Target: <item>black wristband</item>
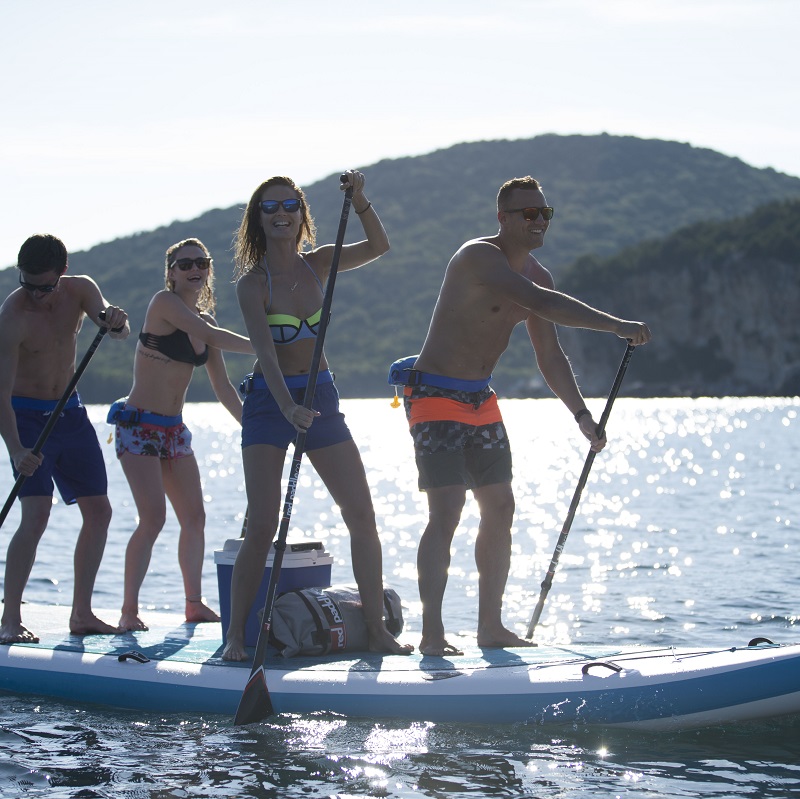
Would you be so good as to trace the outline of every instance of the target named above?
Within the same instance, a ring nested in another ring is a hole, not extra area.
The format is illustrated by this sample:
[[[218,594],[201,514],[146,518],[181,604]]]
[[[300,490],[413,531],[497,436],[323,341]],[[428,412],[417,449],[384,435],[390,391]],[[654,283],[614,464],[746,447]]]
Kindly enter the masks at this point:
[[[591,416],[591,412],[587,408],[583,408],[574,414],[574,418],[576,422],[580,423],[581,416],[587,415]]]
[[[368,205],[362,210],[360,211],[356,210],[356,215],[361,215],[367,212],[372,206],[371,201],[368,201]]]

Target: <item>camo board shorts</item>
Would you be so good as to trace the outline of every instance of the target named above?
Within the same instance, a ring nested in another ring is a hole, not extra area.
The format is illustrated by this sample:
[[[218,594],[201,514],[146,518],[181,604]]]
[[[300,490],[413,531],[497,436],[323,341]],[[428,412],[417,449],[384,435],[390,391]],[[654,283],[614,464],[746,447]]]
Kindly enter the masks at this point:
[[[488,386],[481,391],[473,392],[420,385],[404,388],[404,404],[415,451],[420,490],[457,485],[464,485],[471,489],[493,484],[510,482],[512,477],[512,461],[509,441],[494,391]]]

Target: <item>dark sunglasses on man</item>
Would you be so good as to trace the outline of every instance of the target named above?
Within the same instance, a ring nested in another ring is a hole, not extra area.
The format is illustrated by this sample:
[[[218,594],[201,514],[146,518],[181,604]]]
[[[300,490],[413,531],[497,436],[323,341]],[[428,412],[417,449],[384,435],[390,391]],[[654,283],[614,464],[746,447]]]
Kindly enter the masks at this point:
[[[511,213],[522,212],[525,221],[534,221],[539,218],[539,213],[546,222],[552,219],[554,212],[553,207],[524,207],[526,208],[511,209],[507,209],[505,213]]]
[[[52,293],[56,288],[60,280],[60,275],[53,284],[36,284],[28,282],[22,279],[22,275],[20,272],[19,277],[19,283],[22,288],[29,292],[34,293],[38,292],[44,294]]]

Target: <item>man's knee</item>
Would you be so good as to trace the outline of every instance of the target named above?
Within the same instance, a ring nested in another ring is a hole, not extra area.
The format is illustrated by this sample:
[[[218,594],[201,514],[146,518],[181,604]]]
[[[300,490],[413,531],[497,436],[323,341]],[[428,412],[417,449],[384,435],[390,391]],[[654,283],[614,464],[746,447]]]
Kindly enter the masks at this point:
[[[502,527],[511,525],[515,511],[515,500],[510,484],[497,484],[476,489],[474,493],[479,506],[482,521],[491,523],[496,526]]]
[[[466,490],[460,485],[446,488],[428,489],[429,520],[430,524],[443,529],[454,531],[459,524],[466,497]]]

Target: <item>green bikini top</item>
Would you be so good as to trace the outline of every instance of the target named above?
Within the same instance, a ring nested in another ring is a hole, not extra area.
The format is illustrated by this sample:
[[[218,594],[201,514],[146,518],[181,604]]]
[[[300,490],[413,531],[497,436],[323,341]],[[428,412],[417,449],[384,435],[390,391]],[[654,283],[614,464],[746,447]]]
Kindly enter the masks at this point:
[[[273,340],[276,345],[282,345],[305,339],[316,337],[321,317],[322,308],[304,320],[289,314],[269,314],[269,308],[267,308],[267,320]],[[322,291],[322,284],[317,275],[301,254],[301,259],[311,272]],[[267,282],[270,293],[270,308],[272,300],[271,277],[268,267],[266,267]]]

